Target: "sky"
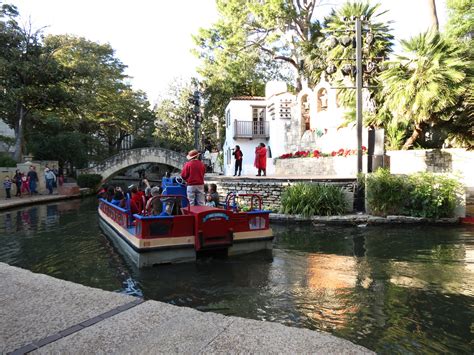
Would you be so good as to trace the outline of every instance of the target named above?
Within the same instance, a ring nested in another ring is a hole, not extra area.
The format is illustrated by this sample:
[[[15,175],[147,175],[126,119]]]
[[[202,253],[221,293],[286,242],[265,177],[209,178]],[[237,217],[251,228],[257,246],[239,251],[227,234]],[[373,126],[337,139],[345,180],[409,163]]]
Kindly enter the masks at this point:
[[[195,70],[199,63],[196,57],[190,52],[194,45],[191,36],[196,33],[200,27],[210,27],[218,18],[214,0],[136,0],[132,1],[114,0],[3,0],[4,3],[12,3],[18,7],[22,24],[30,21],[35,29],[47,26],[44,31],[48,34],[73,34],[101,43],[109,43],[115,50],[116,57],[128,66],[126,73],[132,77],[130,81],[134,88],[145,91],[151,103],[155,102],[166,89],[170,83],[178,78],[188,78],[196,75]],[[407,38],[428,28],[429,19],[424,9],[428,0],[379,0],[383,9],[390,10],[386,18],[395,21],[392,25],[396,39]],[[445,0],[436,0],[441,27],[446,21]],[[321,13],[327,13],[332,6],[322,6]],[[345,2],[341,0],[325,1],[335,5]]]

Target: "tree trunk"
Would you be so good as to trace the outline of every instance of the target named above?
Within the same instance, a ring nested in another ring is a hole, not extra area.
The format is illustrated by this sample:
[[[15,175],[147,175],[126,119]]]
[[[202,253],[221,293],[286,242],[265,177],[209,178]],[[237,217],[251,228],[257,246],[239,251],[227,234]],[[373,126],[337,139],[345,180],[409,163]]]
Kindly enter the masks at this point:
[[[404,144],[402,148],[404,150],[406,150],[413,146],[414,143],[418,138],[421,134],[423,130],[421,124],[416,124],[413,131],[412,135],[407,140]]]
[[[436,4],[435,0],[427,0],[428,4],[428,8],[429,14],[431,21],[430,27],[435,30],[438,31],[439,31],[439,25],[436,8]]]
[[[15,132],[15,150],[13,158],[17,162],[21,162],[22,156],[23,139],[24,131],[25,119],[27,112],[23,105],[19,102],[17,105],[17,111],[18,119],[15,124],[14,130]]]

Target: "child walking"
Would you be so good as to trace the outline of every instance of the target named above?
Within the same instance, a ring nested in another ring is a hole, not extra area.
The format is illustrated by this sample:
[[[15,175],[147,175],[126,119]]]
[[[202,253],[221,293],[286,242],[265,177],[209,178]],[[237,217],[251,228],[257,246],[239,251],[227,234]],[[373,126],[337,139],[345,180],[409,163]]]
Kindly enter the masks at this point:
[[[21,178],[21,193],[24,194],[28,194],[30,193],[29,184],[29,177],[28,177],[25,175],[24,174]]]
[[[6,195],[6,199],[10,199],[11,197],[11,190],[12,182],[9,177],[10,176],[6,176],[4,179],[3,185],[5,189]]]

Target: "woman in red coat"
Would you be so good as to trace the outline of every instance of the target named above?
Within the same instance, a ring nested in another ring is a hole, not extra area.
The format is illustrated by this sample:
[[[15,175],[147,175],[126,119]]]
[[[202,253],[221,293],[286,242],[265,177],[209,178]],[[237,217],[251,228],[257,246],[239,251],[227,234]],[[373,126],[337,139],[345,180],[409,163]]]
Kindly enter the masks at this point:
[[[256,149],[256,156],[255,165],[258,170],[258,172],[257,176],[261,176],[263,172],[263,176],[266,176],[266,167],[267,151],[266,147],[264,143],[260,143],[260,144]]]

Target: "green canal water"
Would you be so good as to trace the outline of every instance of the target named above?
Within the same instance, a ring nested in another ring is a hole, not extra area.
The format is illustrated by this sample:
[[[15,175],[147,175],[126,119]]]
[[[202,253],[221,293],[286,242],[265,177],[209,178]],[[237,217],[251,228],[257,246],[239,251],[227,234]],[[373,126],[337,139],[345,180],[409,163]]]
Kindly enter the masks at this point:
[[[326,331],[382,353],[474,353],[474,228],[466,226],[343,227],[320,227],[293,225],[273,225],[276,237],[273,251],[225,259],[202,259],[195,263],[162,266],[138,270],[124,260],[98,228],[97,203],[93,198],[30,207],[19,210],[0,213],[0,261],[36,272],[90,286],[113,291],[139,291],[146,298],[223,314],[276,322],[291,326]]]

